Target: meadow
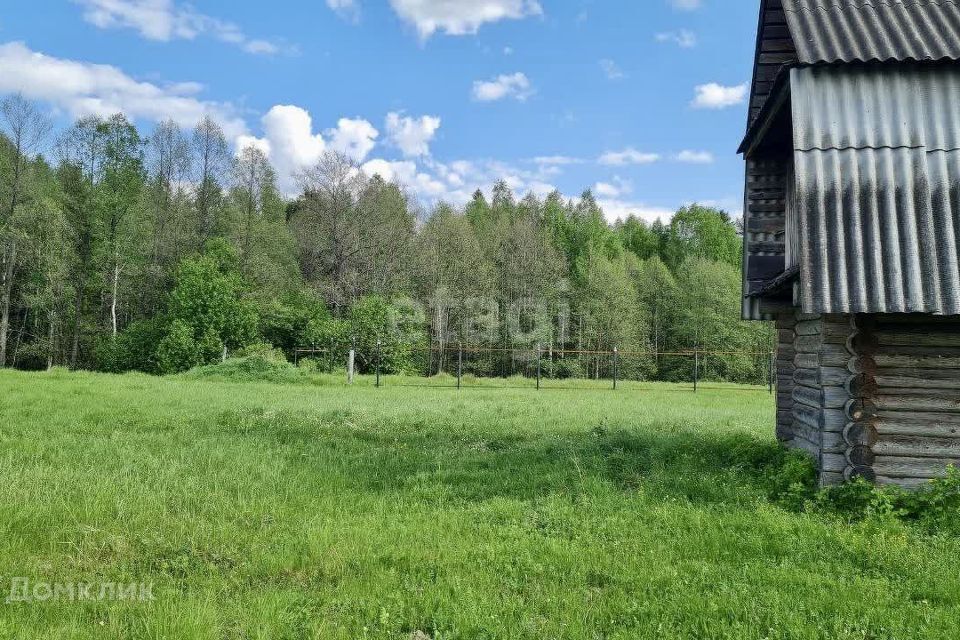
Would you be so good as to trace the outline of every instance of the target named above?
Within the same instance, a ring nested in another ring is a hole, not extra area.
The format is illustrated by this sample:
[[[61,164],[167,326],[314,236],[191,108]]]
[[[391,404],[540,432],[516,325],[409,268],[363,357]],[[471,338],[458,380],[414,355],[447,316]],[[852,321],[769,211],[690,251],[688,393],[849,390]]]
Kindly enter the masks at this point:
[[[0,638],[355,639],[543,639],[744,638],[840,640],[954,638],[960,625],[960,539],[880,517],[853,521],[839,514],[789,509],[771,497],[771,479],[783,457],[772,437],[773,401],[766,389],[711,385],[695,394],[686,386],[654,384],[535,390],[504,382],[478,382],[460,391],[392,377],[378,390],[367,377],[348,388],[338,376],[250,383],[199,376],[104,375],[56,370],[47,374],[0,371]],[[51,598],[5,601],[15,576],[36,583],[151,583],[151,600]]]

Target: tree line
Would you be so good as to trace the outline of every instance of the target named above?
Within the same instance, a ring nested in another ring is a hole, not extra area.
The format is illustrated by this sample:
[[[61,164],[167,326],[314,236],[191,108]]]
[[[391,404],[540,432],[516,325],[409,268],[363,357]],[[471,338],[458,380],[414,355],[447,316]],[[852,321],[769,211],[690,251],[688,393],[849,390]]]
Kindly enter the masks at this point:
[[[56,135],[37,106],[15,95],[0,102],[0,366],[39,370],[59,366],[115,372],[135,370],[164,375],[270,347],[292,358],[298,348],[331,353],[355,345],[363,370],[378,349],[384,371],[449,371],[458,344],[487,348],[486,356],[471,359],[472,371],[484,375],[509,375],[519,372],[519,351],[541,348],[563,376],[600,376],[606,361],[588,354],[616,349],[633,355],[623,359],[621,375],[647,379],[685,379],[690,363],[663,355],[690,349],[730,352],[705,361],[703,376],[738,381],[762,380],[773,335],[767,325],[740,321],[741,242],[736,223],[722,210],[694,205],[680,209],[670,223],[647,223],[635,217],[610,225],[589,190],[573,201],[555,192],[542,199],[531,194],[518,198],[503,181],[495,185],[489,199],[479,190],[463,208],[441,203],[427,210],[400,185],[369,175],[343,154],[328,153],[298,176],[299,196],[284,198],[267,155],[253,146],[232,154],[221,127],[207,116],[188,132],[169,120],[145,135],[122,115],[83,118]]]

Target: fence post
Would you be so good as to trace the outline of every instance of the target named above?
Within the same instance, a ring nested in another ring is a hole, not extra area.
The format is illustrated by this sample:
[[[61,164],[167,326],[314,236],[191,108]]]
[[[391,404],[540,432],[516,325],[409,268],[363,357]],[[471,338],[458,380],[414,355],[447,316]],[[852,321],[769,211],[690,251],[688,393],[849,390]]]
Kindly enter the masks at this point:
[[[614,346],[613,353],[613,389],[617,390],[618,381],[619,353],[618,348]]]
[[[772,349],[770,355],[768,366],[768,375],[769,393],[772,395],[774,391],[775,353]]]
[[[350,350],[348,356],[348,384],[353,384],[354,380],[355,356],[355,339],[351,344]]]
[[[541,364],[542,348],[540,343],[537,344],[536,357],[537,361],[536,366],[536,389],[540,391],[541,385]]]
[[[463,349],[462,342],[458,342],[458,354],[457,377],[457,390],[461,389],[462,383],[462,376],[463,354]]]
[[[698,390],[699,364],[699,351],[695,348],[694,355],[695,359],[694,366],[694,392],[696,393]]]
[[[381,385],[381,340],[377,339],[376,364],[376,382],[375,384],[378,389]]]

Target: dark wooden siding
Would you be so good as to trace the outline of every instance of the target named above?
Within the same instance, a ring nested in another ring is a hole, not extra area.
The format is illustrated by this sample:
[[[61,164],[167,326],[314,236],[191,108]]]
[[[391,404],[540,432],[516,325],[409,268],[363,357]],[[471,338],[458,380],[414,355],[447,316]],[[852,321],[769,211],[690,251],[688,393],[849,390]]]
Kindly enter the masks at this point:
[[[796,48],[789,32],[781,0],[762,0],[762,4],[749,112],[749,122],[753,121],[771,92],[775,78],[784,65],[796,62],[797,58]]]

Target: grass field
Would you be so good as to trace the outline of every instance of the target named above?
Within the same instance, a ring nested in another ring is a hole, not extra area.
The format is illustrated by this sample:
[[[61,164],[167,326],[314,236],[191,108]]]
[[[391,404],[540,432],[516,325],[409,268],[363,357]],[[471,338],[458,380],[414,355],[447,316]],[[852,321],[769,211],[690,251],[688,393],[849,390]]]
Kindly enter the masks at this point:
[[[690,389],[665,385],[626,386],[617,391],[401,387],[399,378],[376,390],[368,382],[348,389],[333,378],[314,380],[325,384],[274,384],[66,373],[0,373],[0,638],[118,638],[523,639],[754,638],[891,639],[956,638],[960,624],[960,540],[930,536],[908,526],[870,520],[853,525],[833,516],[789,512],[771,502],[755,462],[773,454],[773,404],[765,389]],[[153,583],[151,601],[54,599],[3,603],[14,577],[48,583]]]

